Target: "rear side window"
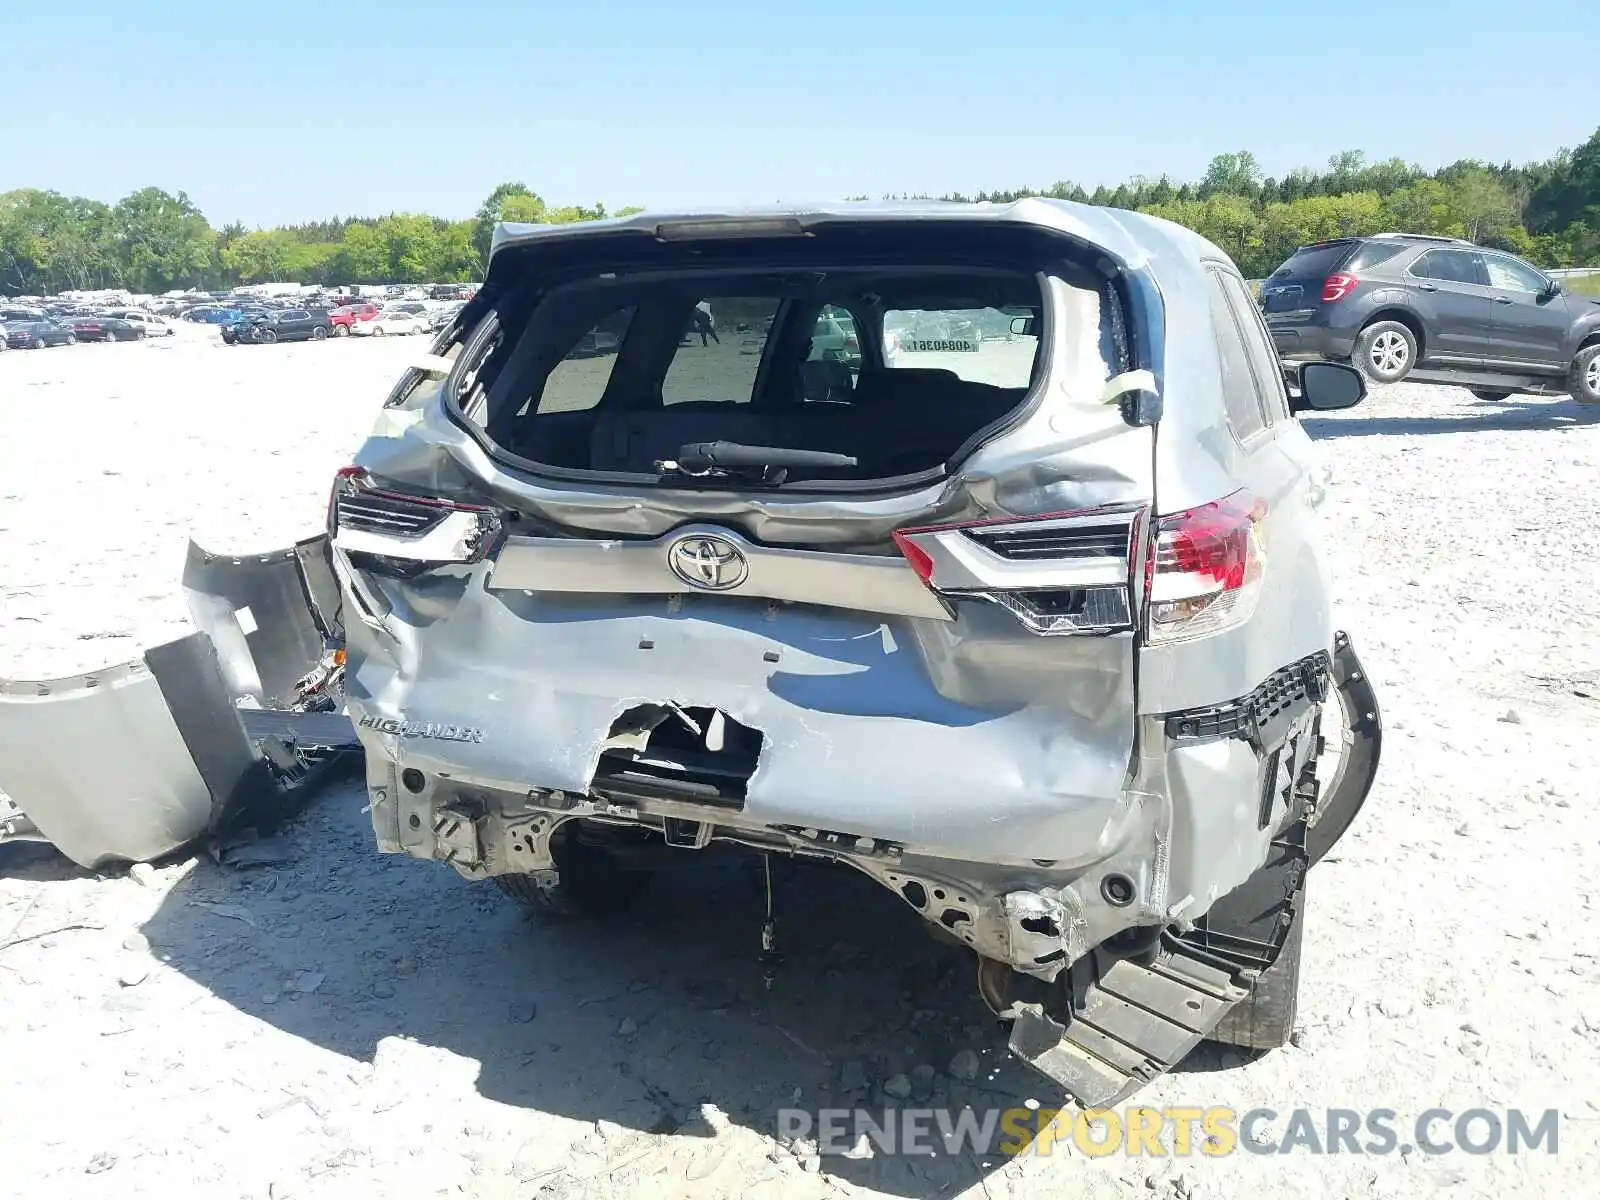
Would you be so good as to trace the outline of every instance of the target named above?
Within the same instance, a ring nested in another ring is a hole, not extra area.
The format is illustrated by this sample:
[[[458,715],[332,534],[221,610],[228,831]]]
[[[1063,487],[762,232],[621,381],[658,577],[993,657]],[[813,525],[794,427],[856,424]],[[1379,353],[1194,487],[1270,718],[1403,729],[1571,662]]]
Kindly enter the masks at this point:
[[[1287,399],[1280,363],[1271,338],[1244,282],[1231,272],[1221,272],[1221,282],[1235,321],[1245,345],[1246,356],[1255,384],[1258,400],[1269,424],[1288,416]]]
[[[1378,266],[1396,257],[1405,246],[1391,242],[1369,242],[1362,245],[1343,266],[1344,271],[1354,272]]]
[[[1273,274],[1272,278],[1319,278],[1331,273],[1338,268],[1354,243],[1343,241],[1301,247]]]
[[[1266,419],[1241,331],[1224,290],[1223,273],[1213,267],[1206,272],[1209,304],[1218,356],[1226,415],[1235,436],[1242,441],[1266,428]]]
[[[771,324],[778,306],[773,297],[704,296],[695,304],[660,386],[663,405],[698,402],[748,403],[752,397],[761,361],[759,340],[755,345],[748,344],[753,331],[764,330]]]
[[[937,368],[950,371],[962,380],[1006,388],[1028,388],[1038,348],[1036,334],[1013,333],[1013,324],[1020,314],[1035,328],[1038,323],[1038,309],[1009,314],[996,309],[890,308],[883,315],[883,338],[885,365],[890,368]]]
[[[1418,277],[1465,284],[1488,284],[1488,278],[1478,254],[1474,252],[1454,249],[1432,249],[1423,254],[1410,268],[1410,273]]]
[[[617,310],[588,329],[546,376],[533,410],[540,414],[591,410],[598,404],[610,381],[620,345],[633,314],[632,307]]]

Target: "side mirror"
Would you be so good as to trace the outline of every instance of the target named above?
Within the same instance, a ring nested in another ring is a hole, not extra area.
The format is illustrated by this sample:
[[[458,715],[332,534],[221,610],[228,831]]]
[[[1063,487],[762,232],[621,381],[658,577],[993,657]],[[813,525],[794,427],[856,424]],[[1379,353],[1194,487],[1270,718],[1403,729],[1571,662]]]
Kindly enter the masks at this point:
[[[1020,316],[1010,319],[1010,332],[1015,336],[1031,336],[1034,332],[1035,317],[1030,316]]]
[[[1562,289],[1560,283],[1554,279],[1550,279],[1544,291],[1540,294],[1540,299],[1546,301],[1554,299],[1562,294]]]
[[[1291,394],[1290,408],[1292,412],[1341,410],[1352,407],[1367,396],[1366,380],[1358,370],[1345,364],[1322,362],[1311,362],[1301,365],[1298,374],[1298,395]]]

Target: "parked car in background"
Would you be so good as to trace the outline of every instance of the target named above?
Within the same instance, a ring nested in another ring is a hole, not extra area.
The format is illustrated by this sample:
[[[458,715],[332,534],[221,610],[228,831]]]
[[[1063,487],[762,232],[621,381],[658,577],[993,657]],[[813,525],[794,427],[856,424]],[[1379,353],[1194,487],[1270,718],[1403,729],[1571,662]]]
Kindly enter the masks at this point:
[[[330,336],[331,329],[329,313],[304,309],[278,309],[243,315],[224,335],[224,340],[231,343],[266,344],[303,340],[323,340]],[[226,335],[230,330],[233,335],[232,340]]]
[[[1406,379],[1466,386],[1480,399],[1499,400],[1514,393],[1565,394],[1584,404],[1600,404],[1600,298],[1566,293],[1558,282],[1518,257],[1461,240],[1410,234],[1385,234],[1337,239],[1302,246],[1261,285],[1260,303],[1277,349],[1286,360],[1319,359],[1353,363],[1375,382],[1392,383]]]
[[[370,321],[356,325],[352,331],[359,336],[409,335],[428,332],[428,325],[424,317],[416,313],[386,308]]]
[[[101,341],[111,343],[144,339],[147,331],[141,326],[118,318],[95,315],[91,316],[78,316],[71,319],[70,326],[78,341],[82,342]]]
[[[239,319],[241,309],[234,307],[208,304],[187,310],[183,315],[183,319],[190,322],[217,325],[231,325]]]
[[[369,303],[345,305],[332,309],[329,314],[331,330],[335,336],[347,336],[352,333],[357,325],[370,322],[378,316],[380,311],[376,306]]]
[[[144,311],[131,309],[115,309],[105,311],[100,315],[120,319],[143,328],[148,336],[172,336],[176,332],[172,324],[160,317]]]
[[[1248,286],[1222,249],[1187,230],[1134,213],[1034,199],[1013,205],[895,205],[621,220],[598,237],[577,226],[497,231],[485,296],[467,313],[446,378],[414,367],[384,405],[405,437],[374,436],[334,481],[329,534],[344,597],[348,709],[367,760],[367,805],[379,849],[440,862],[555,916],[622,908],[656,867],[663,886],[714,841],[853,867],[974,954],[981,998],[1012,1027],[1009,1045],[1085,1107],[1113,1106],[1207,1038],[1263,1050],[1289,1041],[1299,986],[1308,900],[1328,893],[1302,881],[1361,809],[1377,762],[1377,708],[1366,673],[1333,622],[1314,449],[1295,413],[1357,404],[1366,383],[1349,365],[1305,363],[1291,391]],[[677,337],[697,302],[773,325],[755,355],[710,355]],[[856,332],[861,367],[809,358],[823,313]],[[885,362],[882,330],[896,312],[948,335]],[[966,345],[974,312],[1018,334]],[[594,356],[595,329],[617,339]]]
[[[430,310],[429,304],[421,300],[405,300],[385,302],[381,307],[384,313],[404,312],[422,316],[426,315]]]
[[[428,315],[427,322],[429,330],[436,332],[445,328],[465,306],[465,302],[457,300],[444,303],[436,307],[433,312]]]
[[[44,314],[25,310],[0,310],[0,323],[4,328],[6,341],[11,349],[38,349],[48,346],[72,345],[76,343],[77,337],[70,326]]]

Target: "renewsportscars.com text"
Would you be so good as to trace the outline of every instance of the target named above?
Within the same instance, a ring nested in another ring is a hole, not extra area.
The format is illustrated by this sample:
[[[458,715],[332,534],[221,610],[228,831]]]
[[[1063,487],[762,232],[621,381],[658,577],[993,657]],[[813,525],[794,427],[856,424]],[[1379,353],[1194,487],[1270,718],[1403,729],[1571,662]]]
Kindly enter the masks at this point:
[[[814,1140],[823,1155],[857,1151],[863,1138],[880,1154],[1050,1154],[1058,1147],[1093,1157],[1123,1154],[1132,1157],[1226,1156],[1239,1152],[1262,1155],[1518,1154],[1559,1152],[1559,1110],[1430,1109],[1408,1119],[1389,1109],[1236,1109],[1220,1106],[1094,1110],[1027,1108],[977,1110],[936,1108],[779,1110],[779,1137]]]

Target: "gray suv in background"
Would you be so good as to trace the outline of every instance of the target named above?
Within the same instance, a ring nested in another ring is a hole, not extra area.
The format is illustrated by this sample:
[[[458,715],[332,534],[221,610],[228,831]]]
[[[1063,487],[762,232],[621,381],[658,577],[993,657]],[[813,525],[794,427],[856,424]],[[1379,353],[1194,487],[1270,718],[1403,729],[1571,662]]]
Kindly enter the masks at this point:
[[[1308,871],[1356,816],[1377,765],[1378,708],[1348,639],[1336,631],[1318,521],[1321,477],[1296,411],[1356,404],[1366,384],[1348,365],[1306,363],[1290,388],[1247,284],[1221,249],[1175,224],[1107,209],[1029,199],[1012,205],[920,204],[671,216],[498,229],[485,286],[392,393],[354,465],[338,474],[330,506],[331,559],[343,589],[347,703],[365,751],[371,817],[379,849],[437,861],[557,916],[619,907],[654,870],[732,847],[853,867],[973,955],[980,994],[1011,1026],[1011,1048],[1086,1105],[1117,1101],[1208,1037],[1254,1048],[1282,1045],[1294,1019]],[[708,303],[725,335],[705,343],[689,334]],[[764,950],[784,918],[767,893]],[[850,330],[848,355],[825,332]]]
[[[1353,363],[1377,383],[1407,380],[1464,385],[1482,399],[1501,399],[1515,392],[1569,395],[1584,404],[1600,404],[1600,299],[1565,293],[1558,283],[1518,257],[1458,240],[1405,234],[1334,239],[1301,247],[1264,282],[1259,299],[1278,351],[1286,360],[1316,358]]]

